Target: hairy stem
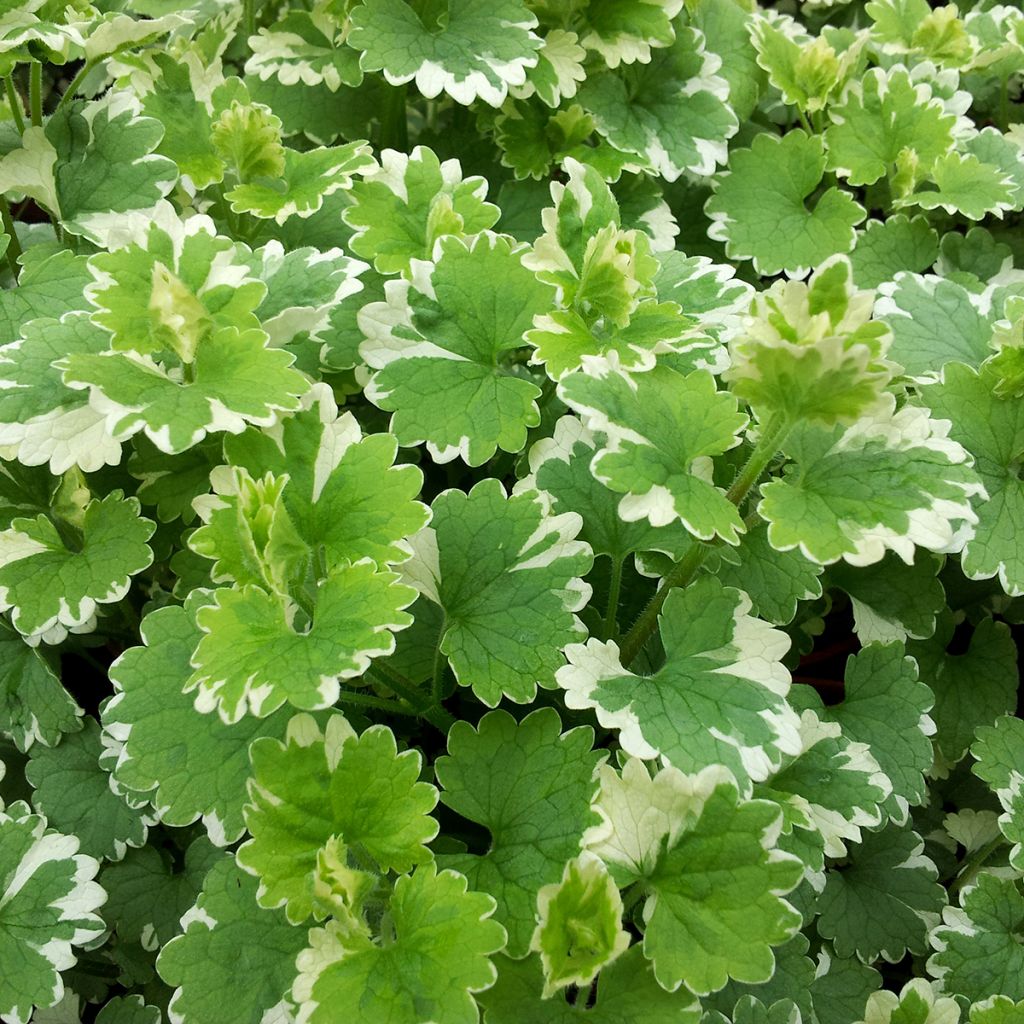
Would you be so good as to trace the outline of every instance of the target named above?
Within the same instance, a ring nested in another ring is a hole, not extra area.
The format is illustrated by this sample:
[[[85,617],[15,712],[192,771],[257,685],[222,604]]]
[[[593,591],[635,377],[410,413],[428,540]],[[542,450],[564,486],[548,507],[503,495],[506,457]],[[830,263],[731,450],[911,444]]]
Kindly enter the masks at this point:
[[[1005,845],[1005,838],[1001,834],[977,849],[964,860],[957,875],[949,885],[948,890],[951,901],[953,897],[972,882],[991,856],[995,852]]]
[[[416,708],[409,707],[396,701],[348,690],[342,689],[337,702],[384,711],[395,714],[411,717],[418,717],[419,713]]]
[[[8,75],[5,79],[5,86],[8,102],[16,128],[19,134],[23,134],[25,129],[24,114],[24,106],[23,101],[14,84],[13,75]]]
[[[84,79],[93,69],[96,65],[96,61],[86,61],[76,74],[59,100],[55,109],[55,112],[60,110],[69,102],[73,99]]]
[[[623,559],[619,557],[612,560],[612,569],[603,628],[604,639],[607,640],[613,637],[617,631],[617,614],[620,597],[623,569]]]
[[[30,66],[29,95],[30,118],[33,126],[42,126],[42,64],[38,61],[33,61]]]
[[[671,590],[677,587],[685,587],[692,581],[707,555],[711,545],[695,541],[683,557],[666,575],[660,588],[650,600],[622,643],[620,657],[623,666],[627,668],[639,653],[656,628],[659,614]],[[765,423],[759,440],[741,471],[726,493],[727,499],[739,508],[778,452],[793,424],[786,418],[775,418]]]

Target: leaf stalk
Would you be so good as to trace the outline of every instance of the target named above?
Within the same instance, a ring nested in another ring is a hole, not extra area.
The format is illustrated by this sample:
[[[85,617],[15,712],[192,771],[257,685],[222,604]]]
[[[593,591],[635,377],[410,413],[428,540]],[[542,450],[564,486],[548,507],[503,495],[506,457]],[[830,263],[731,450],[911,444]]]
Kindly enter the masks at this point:
[[[661,587],[652,597],[623,641],[620,652],[620,661],[626,668],[634,660],[655,630],[660,612],[671,590],[678,587],[685,587],[691,584],[712,546],[695,540],[684,556],[665,576]],[[726,498],[739,508],[777,454],[793,424],[787,417],[776,417],[766,422],[759,439],[744,466],[726,493]]]

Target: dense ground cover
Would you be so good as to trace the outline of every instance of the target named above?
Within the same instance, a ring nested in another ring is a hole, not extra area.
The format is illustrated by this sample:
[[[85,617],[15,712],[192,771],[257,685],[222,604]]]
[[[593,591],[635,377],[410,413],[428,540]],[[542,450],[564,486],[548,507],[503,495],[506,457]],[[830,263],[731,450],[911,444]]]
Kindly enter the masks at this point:
[[[881,0],[758,7],[746,0],[350,0],[63,3],[28,0],[0,6],[2,249],[0,328],[0,1021],[121,1024],[569,1024],[1022,1024],[1024,1016],[1024,732],[1018,709],[1016,629],[1024,616],[1024,126],[1016,122],[1024,59],[1024,14],[1017,6]]]

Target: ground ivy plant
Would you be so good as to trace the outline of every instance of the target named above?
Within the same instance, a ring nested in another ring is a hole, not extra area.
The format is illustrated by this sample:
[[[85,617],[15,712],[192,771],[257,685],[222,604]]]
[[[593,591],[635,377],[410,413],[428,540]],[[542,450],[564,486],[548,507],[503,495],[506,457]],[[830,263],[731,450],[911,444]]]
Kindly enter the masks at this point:
[[[1024,725],[1018,714],[1017,646],[1024,610],[1024,18],[1020,4],[869,0],[322,0],[23,0],[0,8],[0,1022],[20,1024],[1016,1024],[1024,1023]]]

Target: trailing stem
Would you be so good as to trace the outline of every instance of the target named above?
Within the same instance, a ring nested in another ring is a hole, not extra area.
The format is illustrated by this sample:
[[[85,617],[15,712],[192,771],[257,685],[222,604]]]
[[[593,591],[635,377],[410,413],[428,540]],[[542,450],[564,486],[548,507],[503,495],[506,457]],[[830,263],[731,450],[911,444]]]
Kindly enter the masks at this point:
[[[636,657],[656,628],[659,614],[670,591],[675,588],[687,586],[693,580],[712,546],[695,540],[684,556],[664,577],[662,585],[648,603],[622,642],[620,660],[626,668]],[[727,499],[739,508],[775,457],[792,425],[788,419],[779,417],[768,421],[764,426],[759,439],[747,462],[726,493]]]

